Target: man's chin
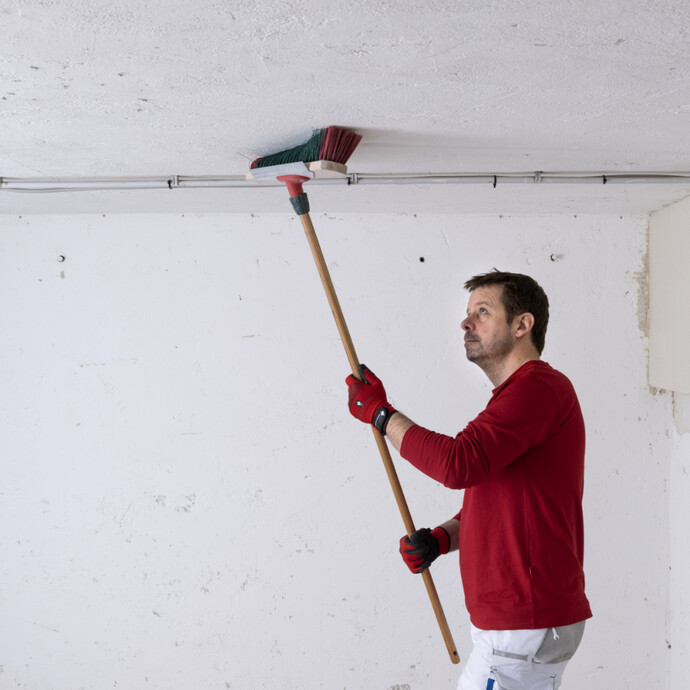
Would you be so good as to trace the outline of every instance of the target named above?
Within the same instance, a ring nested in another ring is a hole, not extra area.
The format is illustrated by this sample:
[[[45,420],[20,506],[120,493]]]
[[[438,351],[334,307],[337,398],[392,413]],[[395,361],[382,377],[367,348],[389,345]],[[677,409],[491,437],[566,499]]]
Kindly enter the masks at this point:
[[[466,356],[467,360],[473,363],[477,363],[481,358],[480,354],[476,352],[472,352],[471,350],[467,349],[466,350]]]
[[[464,345],[465,349],[466,357],[469,361],[474,362],[480,357],[480,353],[478,348],[472,346],[477,342],[475,341],[466,341]]]

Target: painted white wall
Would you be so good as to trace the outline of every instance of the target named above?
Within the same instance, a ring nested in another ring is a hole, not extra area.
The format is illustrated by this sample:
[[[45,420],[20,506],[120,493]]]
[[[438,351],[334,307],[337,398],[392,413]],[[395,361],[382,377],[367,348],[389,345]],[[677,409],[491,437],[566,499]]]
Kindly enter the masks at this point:
[[[406,571],[396,551],[402,525],[369,430],[350,418],[345,405],[347,362],[297,219],[287,215],[97,215],[0,217],[0,286],[3,332],[0,342],[0,430],[3,478],[0,494],[0,688],[154,688],[416,690],[454,688],[459,669],[449,662],[421,582]],[[587,590],[595,613],[563,688],[668,688],[671,661],[668,622],[671,599],[668,479],[685,476],[674,460],[683,445],[673,434],[670,396],[647,386],[646,283],[647,218],[614,216],[468,217],[445,215],[330,216],[316,212],[314,219],[359,356],[383,378],[393,402],[422,424],[453,434],[486,405],[491,385],[464,358],[458,325],[465,308],[464,279],[494,267],[531,273],[545,287],[553,307],[545,358],[570,376],[579,393],[589,430],[585,496]],[[394,458],[417,526],[431,525],[453,514],[462,499]],[[471,649],[456,563],[452,557],[434,565],[434,578],[463,659]],[[683,610],[674,612],[675,630],[687,630]]]
[[[688,358],[690,347],[690,328],[687,317],[687,306],[690,302],[690,286],[686,266],[690,250],[690,236],[687,231],[690,214],[690,198],[686,198],[651,215],[649,225],[649,375],[651,385],[672,391],[673,428],[669,431],[675,447],[670,469],[669,515],[671,530],[671,558],[669,640],[671,652],[671,688],[681,688],[686,682],[688,661],[690,660],[690,621],[687,614],[690,609],[690,507],[687,498],[690,493],[690,480],[688,473],[690,462],[690,366]]]
[[[685,308],[690,302],[690,282],[687,275],[687,263],[690,251],[690,196],[651,215],[649,223],[649,277],[650,301],[649,338],[650,342],[649,375],[651,385],[690,395],[690,361],[687,356],[690,349],[690,325]]]
[[[670,687],[674,690],[682,688],[687,681],[687,670],[690,659],[690,584],[690,503],[688,499],[690,493],[690,396],[673,393],[675,427],[670,434],[674,441],[675,449],[670,468],[670,483],[671,573],[669,643],[671,647],[671,683]]]

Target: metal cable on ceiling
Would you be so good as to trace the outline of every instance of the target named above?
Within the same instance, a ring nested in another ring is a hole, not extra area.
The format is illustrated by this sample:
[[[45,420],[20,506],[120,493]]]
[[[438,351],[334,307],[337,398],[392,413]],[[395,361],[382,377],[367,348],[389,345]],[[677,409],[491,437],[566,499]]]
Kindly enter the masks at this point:
[[[436,184],[489,184],[495,188],[504,184],[593,184],[597,185],[653,183],[662,184],[690,184],[690,172],[681,171],[625,172],[536,172],[467,173],[361,173],[353,172],[337,178],[311,180],[310,184],[324,185],[411,184],[415,185]],[[37,178],[0,177],[0,191],[34,193],[93,191],[124,191],[128,190],[200,188],[259,188],[269,186],[282,186],[281,182],[248,180],[243,175],[213,176],[196,176],[170,175],[149,177]]]

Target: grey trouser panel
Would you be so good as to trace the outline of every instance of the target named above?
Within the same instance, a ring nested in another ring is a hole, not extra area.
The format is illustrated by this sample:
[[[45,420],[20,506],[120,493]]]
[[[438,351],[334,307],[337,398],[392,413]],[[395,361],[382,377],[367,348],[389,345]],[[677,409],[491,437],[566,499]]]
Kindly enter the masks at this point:
[[[582,639],[585,627],[585,621],[570,625],[547,629],[544,640],[534,656],[534,663],[551,664],[558,663],[569,660],[573,657]]]

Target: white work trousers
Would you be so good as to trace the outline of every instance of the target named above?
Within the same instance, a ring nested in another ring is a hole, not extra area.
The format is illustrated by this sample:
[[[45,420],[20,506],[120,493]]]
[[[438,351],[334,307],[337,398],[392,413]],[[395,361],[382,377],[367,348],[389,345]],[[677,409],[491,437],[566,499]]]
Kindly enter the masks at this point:
[[[474,645],[458,683],[458,690],[557,690],[561,685],[563,673],[568,662],[575,652],[583,635],[585,621],[572,625],[555,628],[528,630],[490,631],[482,630],[472,626],[471,634]]]

